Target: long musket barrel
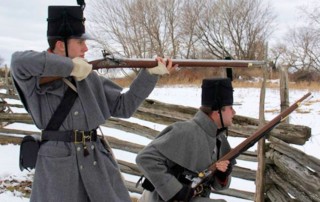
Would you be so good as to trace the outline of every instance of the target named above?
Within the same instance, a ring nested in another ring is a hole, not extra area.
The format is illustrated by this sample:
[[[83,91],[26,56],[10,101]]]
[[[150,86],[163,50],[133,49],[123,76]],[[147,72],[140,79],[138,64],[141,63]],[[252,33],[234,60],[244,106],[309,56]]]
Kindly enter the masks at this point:
[[[269,132],[283,120],[291,113],[301,105],[302,101],[303,101],[311,95],[310,91],[302,97],[289,107],[273,119],[266,124],[260,129],[258,130],[252,135],[246,139],[233,149],[225,155],[218,160],[219,161],[228,160],[232,160],[239,156],[241,153],[245,151],[252,146]],[[216,162],[210,166],[210,167],[203,171],[198,174],[198,177],[194,178],[192,181],[191,187],[196,189],[198,187],[207,179],[210,179],[212,175],[213,176],[217,169],[216,168]]]
[[[260,66],[266,63],[262,61],[250,60],[213,60],[193,59],[172,59],[173,65],[177,64],[181,67],[241,67],[245,68],[255,66]],[[88,62],[93,65],[93,69],[112,68],[150,68],[154,67],[158,65],[156,59],[138,59],[116,58],[109,57],[101,59],[95,60]]]
[[[266,64],[262,61],[250,60],[214,60],[192,59],[172,59],[173,65],[177,64],[181,67],[229,67],[242,68],[246,68],[254,66],[260,66]],[[157,61],[154,59],[140,59],[122,58],[118,58],[107,56],[101,59],[91,61],[88,63],[92,64],[94,70],[102,69],[121,68],[150,68],[154,67],[158,65]],[[45,77],[40,79],[40,84],[48,83],[62,78],[60,77]]]

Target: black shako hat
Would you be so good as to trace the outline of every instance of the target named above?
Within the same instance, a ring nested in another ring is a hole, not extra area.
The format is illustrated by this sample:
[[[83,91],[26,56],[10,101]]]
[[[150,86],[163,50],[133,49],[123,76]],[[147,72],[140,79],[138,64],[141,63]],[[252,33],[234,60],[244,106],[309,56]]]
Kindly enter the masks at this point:
[[[83,16],[83,9],[79,6],[49,6],[48,9],[48,17],[47,22],[48,20],[47,38],[50,39],[59,39],[76,38],[89,39],[88,35],[85,34],[85,24],[84,26],[85,19]]]
[[[212,110],[218,110],[224,106],[234,105],[233,104],[233,90],[231,82],[232,81],[228,78],[215,78],[211,79],[204,79],[202,83],[202,98],[201,102],[202,106],[212,107]]]

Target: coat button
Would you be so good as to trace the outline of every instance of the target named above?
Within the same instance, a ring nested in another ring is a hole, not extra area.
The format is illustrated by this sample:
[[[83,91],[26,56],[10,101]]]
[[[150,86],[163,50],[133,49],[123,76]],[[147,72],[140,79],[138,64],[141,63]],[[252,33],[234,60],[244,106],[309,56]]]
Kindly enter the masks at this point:
[[[74,114],[76,116],[80,113],[77,111],[75,111]]]
[[[80,152],[81,150],[81,148],[79,147],[77,147],[77,151]]]
[[[94,150],[95,146],[94,148],[94,145],[91,145],[91,149]]]
[[[83,168],[83,166],[81,164],[79,168],[80,168],[81,171]]]
[[[97,163],[95,160],[93,163],[94,167]]]

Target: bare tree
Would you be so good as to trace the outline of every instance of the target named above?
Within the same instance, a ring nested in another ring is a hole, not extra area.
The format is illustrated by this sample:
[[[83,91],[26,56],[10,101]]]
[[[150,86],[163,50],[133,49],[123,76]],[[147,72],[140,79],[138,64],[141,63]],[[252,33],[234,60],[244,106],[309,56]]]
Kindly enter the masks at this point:
[[[288,35],[288,39],[287,41],[289,45],[290,49],[287,50],[286,58],[290,63],[291,67],[304,71],[309,71],[313,69],[319,69],[320,65],[319,60],[320,49],[319,48],[319,36],[316,30],[312,28],[306,27],[301,27],[291,31],[292,32]]]
[[[133,55],[141,56],[143,51],[141,50],[143,46],[141,39],[145,38],[141,32],[140,26],[134,16],[130,15],[130,6],[129,1],[103,0],[96,0],[98,1],[93,1],[90,5],[94,11],[94,12],[89,13],[89,17],[92,27],[89,27],[95,32],[91,32],[98,44],[106,49],[110,52],[119,52],[123,55],[130,57],[135,56]]]
[[[269,57],[273,59],[269,59],[272,61],[272,65],[271,65],[273,69],[278,69],[278,66],[281,65],[286,65],[290,66],[287,61],[286,62],[285,56],[287,52],[287,46],[283,43],[279,43],[270,49]]]
[[[91,2],[90,6],[89,19],[93,33],[100,47],[102,47],[112,52],[119,52],[127,57],[153,57],[156,55],[164,56],[190,58],[223,58],[227,56],[231,56],[236,59],[263,59],[264,51],[264,44],[272,29],[270,25],[274,18],[271,13],[271,9],[267,4],[263,4],[261,0],[183,0],[185,1],[173,0],[96,0]]]
[[[198,29],[197,33],[205,49],[216,58],[223,58],[227,56],[231,56],[237,59],[263,59],[264,51],[263,45],[272,32],[271,24],[275,18],[269,5],[264,3],[262,0],[221,0],[213,1],[207,0],[206,5],[207,9],[202,12],[200,21],[198,24]]]
[[[304,25],[292,28],[288,31],[286,35],[284,40],[286,44],[286,49],[280,53],[282,61],[289,65],[290,68],[301,71],[320,71],[320,23],[319,19],[320,15],[320,3],[315,2],[312,8],[303,7],[300,9],[302,12],[304,21]]]
[[[180,39],[180,55],[185,58],[199,58],[199,54],[201,51],[201,46],[198,35],[196,32],[197,30],[197,25],[200,19],[200,15],[206,7],[206,0],[184,0],[183,3],[181,10],[180,19],[180,30],[179,28],[180,34],[179,33]]]
[[[177,0],[124,0],[120,1],[114,0],[97,0],[92,2],[90,10],[95,12],[89,12],[90,21],[93,25],[91,29],[95,31],[94,35],[100,45],[109,48],[111,52],[119,51],[120,52],[127,57],[140,57],[138,58],[151,57],[158,55],[163,56],[168,55],[176,57],[179,46],[178,34],[176,31],[178,15],[177,10],[179,4]]]

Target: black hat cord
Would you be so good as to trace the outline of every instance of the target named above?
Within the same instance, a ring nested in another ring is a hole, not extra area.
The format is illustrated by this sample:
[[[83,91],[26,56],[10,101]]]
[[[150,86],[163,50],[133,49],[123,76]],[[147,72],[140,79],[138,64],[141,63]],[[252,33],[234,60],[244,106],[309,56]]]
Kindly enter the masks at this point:
[[[228,128],[224,126],[224,121],[223,120],[221,107],[219,107],[219,113],[220,117],[221,127],[222,128],[218,129],[218,132],[226,130],[224,131],[226,131],[226,135],[228,138]]]
[[[63,15],[63,23],[60,28],[60,29],[64,29],[65,31],[69,29],[72,33],[72,29],[69,23],[68,22],[68,16],[67,12],[64,12]],[[65,46],[65,54],[67,58],[69,56],[68,51],[68,37],[64,36],[66,37],[63,37],[64,42]]]
[[[218,91],[219,91],[218,84],[216,84],[215,87],[215,91],[217,100],[216,100],[217,102],[219,114],[221,124],[221,128],[219,129],[218,130],[218,134],[221,131],[225,130],[226,132],[226,136],[228,136],[228,129],[229,128],[225,127],[222,115],[222,111],[221,100],[219,96],[217,95],[219,94]]]

